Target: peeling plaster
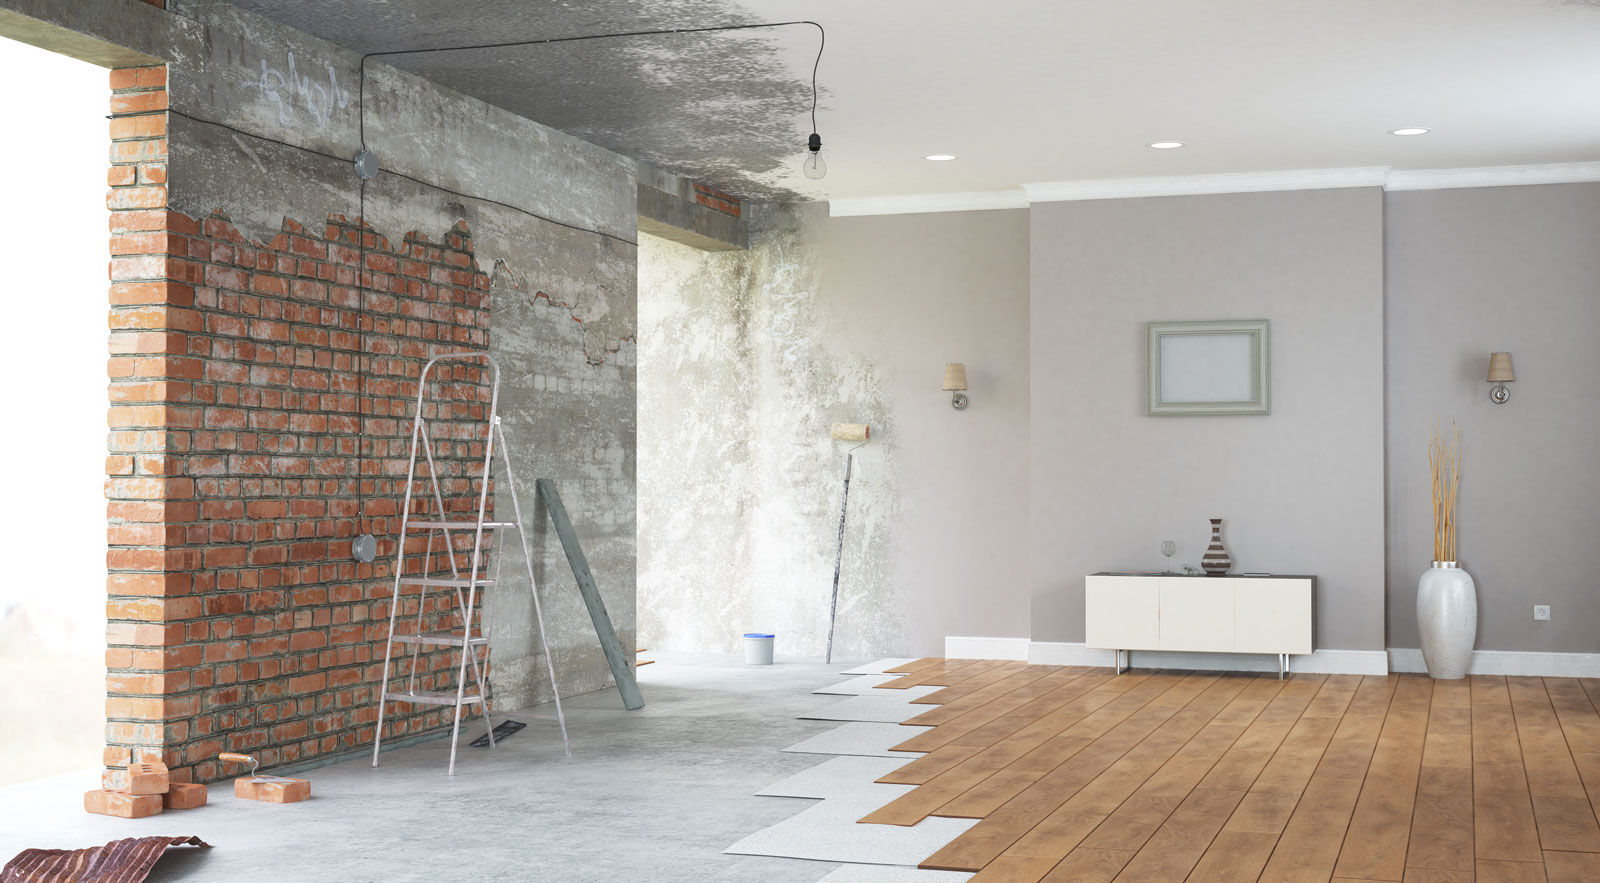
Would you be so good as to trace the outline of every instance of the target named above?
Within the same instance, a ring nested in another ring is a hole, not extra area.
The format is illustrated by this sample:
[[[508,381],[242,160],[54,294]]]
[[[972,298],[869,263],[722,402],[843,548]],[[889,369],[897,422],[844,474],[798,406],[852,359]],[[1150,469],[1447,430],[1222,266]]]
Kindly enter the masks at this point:
[[[824,651],[846,446],[828,437],[832,422],[871,422],[874,441],[857,451],[846,534],[835,653],[844,657],[892,652],[906,640],[904,590],[892,578],[901,477],[896,464],[895,422],[876,365],[863,354],[833,351],[822,331],[831,319],[815,296],[825,269],[813,230],[827,216],[824,204],[753,204],[750,250],[708,254],[654,237],[641,237],[641,337],[639,569],[641,641],[662,649],[733,652],[748,629],[773,631],[779,654],[819,655]]]

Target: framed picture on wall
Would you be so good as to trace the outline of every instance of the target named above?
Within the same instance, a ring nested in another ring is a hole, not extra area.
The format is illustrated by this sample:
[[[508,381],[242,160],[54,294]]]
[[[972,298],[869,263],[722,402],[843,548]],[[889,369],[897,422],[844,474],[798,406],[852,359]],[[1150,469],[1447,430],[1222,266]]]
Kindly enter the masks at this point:
[[[1147,415],[1155,416],[1210,415],[1265,415],[1270,413],[1270,363],[1269,320],[1251,320],[1147,323],[1148,377]]]

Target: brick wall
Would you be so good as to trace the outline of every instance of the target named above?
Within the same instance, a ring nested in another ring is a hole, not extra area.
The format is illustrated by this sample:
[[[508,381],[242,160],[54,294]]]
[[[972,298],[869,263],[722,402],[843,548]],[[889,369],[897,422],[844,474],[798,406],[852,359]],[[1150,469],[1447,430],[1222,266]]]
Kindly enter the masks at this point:
[[[742,207],[739,198],[699,182],[694,182],[694,194],[696,202],[701,205],[736,218],[741,216]]]
[[[289,221],[271,243],[251,244],[221,215],[197,220],[166,208],[166,69],[155,67],[113,71],[109,205],[111,214],[108,506],[107,764],[114,767],[133,759],[161,759],[183,780],[206,781],[234,773],[214,761],[220,751],[256,752],[268,767],[371,743],[392,587],[392,565],[417,379],[424,360],[439,351],[488,348],[490,278],[476,266],[470,233],[462,223],[437,243],[412,233],[397,245],[339,216],[314,231]],[[479,369],[464,365],[444,375],[436,436],[448,508],[469,512],[476,504],[478,462],[489,390]],[[449,721],[449,708],[394,715],[393,705],[384,738],[414,733]],[[456,654],[436,651],[420,658],[421,687],[440,686],[454,675]],[[449,630],[455,623],[454,602],[435,591],[423,610],[423,630]],[[349,539],[364,530],[380,537],[379,558],[372,566],[352,562]],[[416,617],[419,590],[407,588],[401,617]],[[365,297],[358,286],[359,236],[365,236]]]

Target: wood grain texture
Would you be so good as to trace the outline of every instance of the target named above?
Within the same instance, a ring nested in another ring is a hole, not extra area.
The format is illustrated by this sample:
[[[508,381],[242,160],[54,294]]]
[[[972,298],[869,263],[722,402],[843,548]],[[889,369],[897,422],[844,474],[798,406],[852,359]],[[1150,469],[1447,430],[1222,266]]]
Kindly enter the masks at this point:
[[[948,683],[926,714],[906,722],[934,728],[903,743],[904,749],[930,752],[880,780],[918,787],[862,820],[905,825],[933,815],[978,819],[978,823],[924,861],[923,868],[974,872],[979,883],[1119,883],[1234,881],[1262,883],[1516,883],[1600,880],[1600,679],[1476,677],[1440,682],[1421,675],[1357,676],[1294,675],[1284,681],[1247,674],[1052,668],[1022,664],[921,660],[907,666],[902,679]]]

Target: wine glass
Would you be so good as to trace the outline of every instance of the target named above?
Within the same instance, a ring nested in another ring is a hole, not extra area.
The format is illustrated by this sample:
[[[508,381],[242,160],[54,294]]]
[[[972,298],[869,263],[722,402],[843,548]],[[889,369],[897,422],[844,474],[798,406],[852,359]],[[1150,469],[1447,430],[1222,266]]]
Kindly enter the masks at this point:
[[[1167,567],[1165,572],[1170,573],[1172,572],[1170,565],[1171,559],[1176,551],[1176,545],[1174,541],[1168,540],[1160,543],[1160,550],[1167,560]]]

